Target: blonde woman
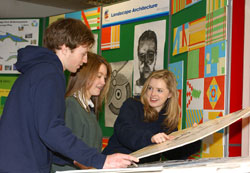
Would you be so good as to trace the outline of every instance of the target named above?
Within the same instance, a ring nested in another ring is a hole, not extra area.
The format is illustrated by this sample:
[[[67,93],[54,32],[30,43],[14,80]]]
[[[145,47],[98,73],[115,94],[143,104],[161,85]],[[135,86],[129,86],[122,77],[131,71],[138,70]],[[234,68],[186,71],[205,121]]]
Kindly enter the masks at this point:
[[[151,73],[151,74],[146,81],[143,86],[140,98],[130,98],[126,100],[120,110],[119,115],[114,125],[114,133],[110,139],[108,145],[103,152],[105,154],[110,154],[119,152],[128,154],[147,146],[156,143],[161,143],[171,139],[172,137],[167,135],[170,133],[177,130],[180,110],[178,105],[177,84],[174,74],[167,70],[159,70]],[[200,142],[191,144],[195,146],[188,147],[173,154],[169,154],[165,153],[167,158],[172,159],[185,159],[191,154],[199,150],[200,146]],[[140,160],[140,163],[160,160],[161,155],[156,155]]]

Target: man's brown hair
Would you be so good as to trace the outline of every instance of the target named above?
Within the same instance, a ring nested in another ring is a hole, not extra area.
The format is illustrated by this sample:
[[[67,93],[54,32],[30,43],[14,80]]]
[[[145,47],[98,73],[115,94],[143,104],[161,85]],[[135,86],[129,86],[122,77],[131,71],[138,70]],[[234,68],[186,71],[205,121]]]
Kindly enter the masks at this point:
[[[51,24],[45,31],[45,32],[43,40],[43,46],[55,52],[55,50],[59,50],[62,45],[64,44],[72,50],[76,48],[81,45],[86,45],[84,46],[92,47],[95,41],[94,36],[91,30],[81,21],[76,19],[68,18],[66,19],[59,19]]]

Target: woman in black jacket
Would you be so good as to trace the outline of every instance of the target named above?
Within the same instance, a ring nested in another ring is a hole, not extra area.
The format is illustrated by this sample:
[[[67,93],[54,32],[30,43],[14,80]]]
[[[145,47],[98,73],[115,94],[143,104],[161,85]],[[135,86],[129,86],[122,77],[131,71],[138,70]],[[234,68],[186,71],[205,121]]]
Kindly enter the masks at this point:
[[[116,153],[119,152],[128,154],[152,144],[158,144],[166,141],[172,138],[169,134],[177,130],[180,112],[178,104],[177,83],[174,74],[167,70],[161,70],[151,73],[143,86],[140,98],[130,98],[125,101],[122,106],[118,117],[114,125],[114,133],[111,137],[107,146],[102,153],[106,154]],[[167,159],[187,159],[192,154],[200,150],[201,141],[199,141],[168,152],[163,153]],[[156,161],[160,160],[161,156],[159,154],[147,158],[141,159],[140,163]]]

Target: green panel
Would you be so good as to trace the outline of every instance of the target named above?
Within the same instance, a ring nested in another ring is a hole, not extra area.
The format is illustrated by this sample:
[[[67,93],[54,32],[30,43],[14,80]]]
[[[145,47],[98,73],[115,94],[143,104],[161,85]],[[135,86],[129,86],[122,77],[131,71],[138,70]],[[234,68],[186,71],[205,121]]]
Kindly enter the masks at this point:
[[[212,63],[218,63],[219,61],[219,47],[212,47],[211,49],[212,55],[211,53]]]
[[[11,88],[18,76],[17,74],[10,74],[12,75],[5,74],[1,74],[0,77],[0,117],[1,117],[3,110],[5,102],[6,102],[7,96]]]
[[[188,61],[187,65],[189,68],[187,70],[187,79],[198,78],[199,76],[199,49],[198,49],[188,52]]]
[[[45,19],[41,18],[40,20],[39,27],[39,38],[38,45],[41,46],[42,46],[43,42],[43,35],[44,27]]]
[[[191,22],[192,21],[200,18],[206,16],[206,0],[202,0],[202,1],[195,4],[178,12],[173,15],[172,16],[172,28],[174,28],[178,26],[187,22]]]
[[[1,85],[0,89],[11,89],[11,88],[15,81],[18,76],[19,75],[1,75],[0,78],[0,87]]]

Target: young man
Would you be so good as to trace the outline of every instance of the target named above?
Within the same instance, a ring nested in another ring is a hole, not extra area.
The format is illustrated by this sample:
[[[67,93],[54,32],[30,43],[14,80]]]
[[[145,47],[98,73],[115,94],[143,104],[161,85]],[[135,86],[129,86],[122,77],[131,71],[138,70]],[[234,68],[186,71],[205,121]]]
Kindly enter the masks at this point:
[[[84,143],[71,133],[69,129],[65,127],[64,119],[65,105],[64,99],[65,91],[65,79],[63,71],[67,69],[71,72],[75,72],[83,63],[87,63],[87,53],[89,49],[94,43],[94,38],[92,33],[80,20],[70,19],[62,19],[53,23],[46,29],[44,39],[44,47],[28,46],[18,51],[18,57],[16,67],[21,74],[14,84],[6,102],[0,122],[0,172],[17,173],[49,173],[52,162],[59,164],[73,164],[73,160],[88,167],[103,168],[111,168],[126,167],[133,162],[139,161],[132,156],[120,154],[116,155],[101,155],[95,148],[90,148]],[[60,159],[57,155],[64,156],[65,160]]]

